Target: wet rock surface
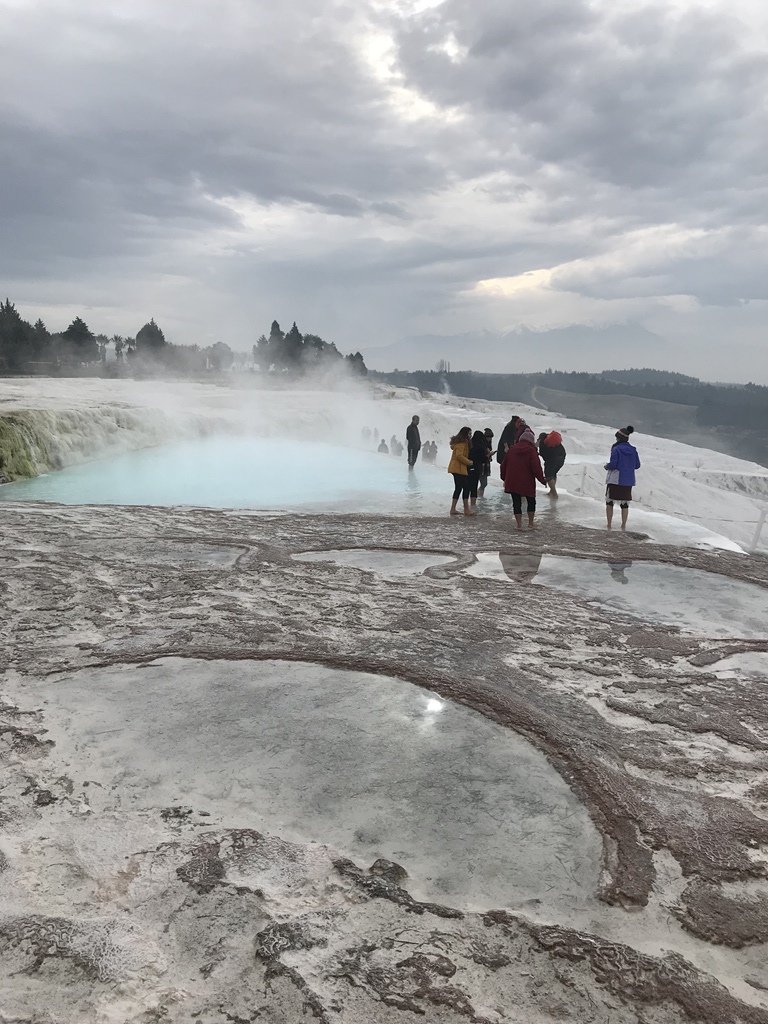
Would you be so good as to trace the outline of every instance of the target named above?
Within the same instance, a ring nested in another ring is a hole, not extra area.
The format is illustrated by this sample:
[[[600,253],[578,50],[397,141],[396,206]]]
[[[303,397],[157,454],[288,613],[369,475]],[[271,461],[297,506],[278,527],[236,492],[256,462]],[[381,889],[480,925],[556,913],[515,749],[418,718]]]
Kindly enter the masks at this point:
[[[516,538],[502,521],[233,515],[195,510],[7,506],[3,508],[2,616],[10,641],[0,649],[0,905],[0,969],[4,1016],[25,1021],[363,1021],[570,1021],[653,1024],[689,1021],[768,1023],[768,959],[765,955],[768,857],[768,677],[726,667],[767,648],[764,640],[717,638],[636,621],[614,609],[597,609],[578,596],[465,575],[477,551],[669,562],[768,588],[768,563],[758,558],[654,546],[627,536],[607,536],[565,525]],[[241,827],[230,809],[225,820],[184,792],[153,807],[134,808],[121,789],[80,770],[77,756],[62,764],[56,740],[67,725],[36,698],[39,682],[99,666],[142,665],[167,658],[301,661],[403,679],[470,708],[535,743],[587,808],[603,839],[603,878],[592,909],[583,912],[563,903],[557,921],[537,919],[537,904],[468,910],[416,899],[408,889],[419,880],[370,871],[331,849]],[[304,551],[392,545],[393,536],[404,551],[453,551],[456,561],[415,577],[387,578],[326,562],[296,563],[291,556]],[[161,556],[165,536],[170,550],[239,552],[220,564]],[[140,541],[153,559],[126,560],[125,550]]]

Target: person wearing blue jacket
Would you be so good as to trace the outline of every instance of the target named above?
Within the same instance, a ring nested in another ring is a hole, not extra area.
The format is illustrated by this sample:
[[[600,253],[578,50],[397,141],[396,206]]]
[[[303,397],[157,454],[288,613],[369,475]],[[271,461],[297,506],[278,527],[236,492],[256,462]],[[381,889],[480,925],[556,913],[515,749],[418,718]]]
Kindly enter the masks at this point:
[[[619,501],[621,513],[621,529],[625,531],[628,517],[629,503],[632,499],[632,488],[636,482],[635,472],[641,465],[636,448],[629,443],[629,436],[635,431],[631,425],[618,430],[615,435],[616,439],[611,449],[609,461],[604,467],[607,471],[606,486],[606,505],[607,527],[610,531],[612,525],[614,502]]]

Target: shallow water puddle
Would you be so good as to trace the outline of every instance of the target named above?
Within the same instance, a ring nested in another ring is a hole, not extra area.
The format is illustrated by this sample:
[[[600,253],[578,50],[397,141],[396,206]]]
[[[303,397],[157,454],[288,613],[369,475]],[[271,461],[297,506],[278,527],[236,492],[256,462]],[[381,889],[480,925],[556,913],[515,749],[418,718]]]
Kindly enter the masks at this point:
[[[615,558],[602,560],[574,558],[563,556],[483,552],[476,554],[477,562],[465,571],[475,576],[519,583],[533,583],[584,598],[598,605],[615,609],[646,621],[675,626],[686,632],[718,638],[730,637],[750,639],[768,636],[768,590],[711,572],[650,561],[628,561]]]
[[[39,687],[39,695],[48,701],[57,749],[66,758],[88,759],[88,777],[103,786],[108,800],[148,809],[181,804],[211,813],[211,822],[232,822],[296,839],[327,843],[366,866],[379,856],[395,860],[408,870],[413,895],[466,907],[518,906],[530,898],[549,908],[563,901],[576,908],[595,896],[603,846],[584,806],[536,748],[512,731],[400,679],[297,663],[164,659],[145,667],[125,666],[84,670]]]
[[[431,552],[398,551],[378,549],[338,549],[316,552],[305,552],[291,556],[295,561],[316,562],[332,562],[339,565],[365,570],[388,576],[418,575],[428,568],[455,562],[455,556]]]

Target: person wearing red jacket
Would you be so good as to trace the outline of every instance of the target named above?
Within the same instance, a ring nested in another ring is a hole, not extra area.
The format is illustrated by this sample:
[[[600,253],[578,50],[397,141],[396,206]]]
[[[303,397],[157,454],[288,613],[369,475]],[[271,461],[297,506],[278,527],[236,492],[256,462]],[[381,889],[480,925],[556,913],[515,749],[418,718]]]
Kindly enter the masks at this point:
[[[528,529],[534,528],[534,518],[536,506],[536,480],[546,487],[546,481],[532,431],[528,428],[520,435],[519,439],[506,453],[501,464],[500,471],[504,484],[505,492],[511,494],[517,530],[522,530],[522,497],[527,498]]]

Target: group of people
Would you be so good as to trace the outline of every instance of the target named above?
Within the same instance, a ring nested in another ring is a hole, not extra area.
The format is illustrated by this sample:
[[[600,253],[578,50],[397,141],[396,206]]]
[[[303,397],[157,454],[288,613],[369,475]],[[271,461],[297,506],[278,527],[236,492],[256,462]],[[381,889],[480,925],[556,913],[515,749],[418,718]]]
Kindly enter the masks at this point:
[[[437,444],[433,441],[428,441],[422,445],[418,429],[419,417],[414,415],[412,422],[406,430],[406,441],[408,449],[408,467],[412,470],[420,452],[424,462],[434,464],[437,457]],[[368,443],[372,437],[377,446],[377,452],[383,454],[390,454],[400,458],[405,450],[403,445],[396,436],[392,435],[388,444],[383,435],[379,441],[379,432],[377,427],[372,430],[366,426],[361,431],[364,442]]]
[[[516,528],[523,530],[523,498],[525,498],[528,529],[535,529],[536,483],[548,487],[550,498],[557,498],[557,475],[567,459],[560,432],[555,431],[539,433],[538,440],[522,417],[513,416],[503,429],[497,449],[493,448],[493,431],[488,428],[482,431],[464,427],[451,440],[451,458],[447,469],[454,479],[454,489],[450,511],[451,515],[460,514],[457,503],[462,499],[464,516],[476,515],[477,498],[482,497],[490,474],[491,460],[495,454],[506,493],[511,495]],[[612,528],[614,503],[619,501],[622,531],[626,528],[636,469],[641,468],[637,449],[628,441],[635,428],[628,426],[617,431],[608,462],[603,466],[606,471],[606,514],[608,530]]]

